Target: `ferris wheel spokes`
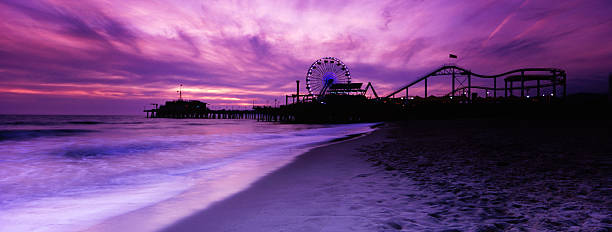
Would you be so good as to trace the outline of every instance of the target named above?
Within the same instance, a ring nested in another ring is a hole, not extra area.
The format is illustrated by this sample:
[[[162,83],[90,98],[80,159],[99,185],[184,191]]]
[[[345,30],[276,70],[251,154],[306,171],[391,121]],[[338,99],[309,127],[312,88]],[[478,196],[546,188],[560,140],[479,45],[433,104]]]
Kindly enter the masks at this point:
[[[349,83],[351,78],[350,73],[348,68],[343,62],[336,58],[332,57],[325,57],[316,61],[312,64],[308,70],[306,77],[306,87],[310,95],[323,95],[326,91],[332,84]]]

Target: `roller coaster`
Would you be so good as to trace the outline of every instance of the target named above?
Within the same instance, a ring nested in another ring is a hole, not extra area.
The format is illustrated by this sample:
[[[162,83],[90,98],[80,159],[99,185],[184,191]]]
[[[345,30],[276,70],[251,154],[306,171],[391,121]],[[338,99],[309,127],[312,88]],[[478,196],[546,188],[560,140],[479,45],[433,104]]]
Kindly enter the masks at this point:
[[[566,97],[567,77],[565,70],[554,68],[522,68],[495,75],[485,75],[474,73],[470,70],[453,64],[444,65],[385,96],[379,97],[370,81],[363,89],[363,83],[352,82],[348,66],[335,57],[324,57],[314,62],[309,68],[306,75],[306,94],[300,94],[300,81],[296,80],[296,93],[285,97],[285,104],[278,107],[255,107],[251,110],[209,110],[204,102],[182,100],[182,91],[178,90],[179,100],[171,101],[158,108],[147,110],[147,117],[199,118],[218,119],[254,119],[264,121],[276,121],[310,123],[340,123],[404,119],[412,117],[432,118],[441,115],[462,117],[471,112],[506,115],[527,110],[531,112],[554,109],[557,104],[537,104],[559,102],[557,99]],[[429,94],[430,79],[437,77],[450,77],[450,91],[440,95],[441,85],[434,86],[434,94]],[[424,89],[424,98],[417,100],[409,94],[409,89]],[[498,78],[503,80],[503,87],[498,87]],[[478,91],[485,91],[484,98],[478,95]],[[366,96],[369,89],[374,97]],[[536,89],[535,95],[529,93],[531,89]],[[516,90],[520,90],[520,95],[515,95]],[[503,92],[503,96],[498,97],[499,92]]]
[[[504,92],[504,97],[514,96],[514,90],[520,90],[520,97],[531,97],[525,93],[531,89],[536,89],[536,96],[543,96],[543,90],[547,90],[549,96],[557,97],[557,88],[562,88],[562,97],[565,98],[567,86],[566,83],[567,76],[564,70],[553,68],[526,68],[518,69],[495,75],[483,75],[474,73],[467,69],[452,64],[450,65],[445,65],[428,74],[409,83],[384,97],[387,99],[396,98],[401,92],[405,91],[405,98],[409,99],[409,89],[418,84],[423,83],[424,91],[424,96],[428,98],[428,79],[438,76],[452,76],[451,89],[445,96],[453,98],[458,92],[469,99],[477,97],[471,90],[478,89],[486,91],[486,96],[497,98],[497,94],[500,90]],[[492,86],[472,85],[472,78],[492,79]],[[499,78],[503,78],[504,84],[503,88],[498,88],[497,84]],[[518,82],[520,86],[514,86]]]

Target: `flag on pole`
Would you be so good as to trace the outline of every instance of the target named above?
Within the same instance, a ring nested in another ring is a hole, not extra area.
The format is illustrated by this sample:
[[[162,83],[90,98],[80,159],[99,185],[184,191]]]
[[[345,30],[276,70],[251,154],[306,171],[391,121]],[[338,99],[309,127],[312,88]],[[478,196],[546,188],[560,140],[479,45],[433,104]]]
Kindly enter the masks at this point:
[[[457,55],[451,54],[449,54],[449,58],[456,58],[454,59],[458,58]]]

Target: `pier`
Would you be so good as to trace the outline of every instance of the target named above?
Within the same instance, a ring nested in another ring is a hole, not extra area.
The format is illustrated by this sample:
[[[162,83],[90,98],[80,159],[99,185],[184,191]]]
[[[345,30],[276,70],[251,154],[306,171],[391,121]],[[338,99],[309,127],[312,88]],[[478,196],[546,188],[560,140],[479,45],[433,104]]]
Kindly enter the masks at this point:
[[[430,117],[472,115],[512,115],[522,111],[537,112],[551,107],[541,105],[561,102],[566,98],[567,76],[565,71],[557,68],[524,68],[493,75],[483,75],[453,64],[444,65],[380,98],[370,81],[363,88],[363,83],[352,82],[348,66],[335,57],[324,57],[314,62],[308,69],[305,83],[307,92],[300,94],[300,81],[296,80],[296,93],[285,96],[285,104],[277,107],[267,106],[254,106],[249,110],[210,110],[206,103],[194,100],[182,100],[182,90],[177,91],[180,99],[168,102],[158,108],[157,103],[153,109],[144,110],[147,118],[176,118],[227,119],[245,119],[272,122],[315,123],[344,123],[395,120],[416,117]],[[448,91],[444,94],[432,94],[427,81],[434,78],[448,78]]]
[[[147,113],[147,118],[164,118],[187,119],[248,119],[260,121],[290,121],[289,114],[286,112],[281,110],[281,108],[269,107],[265,106],[263,107],[257,106],[250,110],[213,110],[207,109],[200,112],[187,111],[175,112],[165,112],[158,109],[143,110]]]

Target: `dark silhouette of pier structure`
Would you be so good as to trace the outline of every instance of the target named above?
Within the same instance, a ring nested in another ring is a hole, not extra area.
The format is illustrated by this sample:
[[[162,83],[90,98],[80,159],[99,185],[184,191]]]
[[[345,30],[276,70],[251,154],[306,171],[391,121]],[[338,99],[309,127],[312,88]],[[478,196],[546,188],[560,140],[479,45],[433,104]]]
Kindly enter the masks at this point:
[[[424,97],[428,98],[428,80],[435,77],[442,76],[450,77],[451,90],[443,96],[451,98],[457,96],[462,96],[470,102],[479,96],[473,94],[473,90],[483,90],[486,92],[485,97],[497,98],[501,91],[504,97],[520,96],[520,98],[531,98],[532,96],[525,94],[532,89],[536,89],[536,93],[535,97],[557,96],[558,92],[557,88],[561,88],[562,98],[566,98],[566,91],[567,87],[566,82],[567,76],[564,70],[553,68],[528,68],[518,69],[495,75],[485,75],[474,73],[467,69],[453,65],[445,65],[432,72],[406,85],[387,95],[385,98],[396,98],[397,95],[401,98],[402,92],[405,92],[403,99],[410,99],[409,89],[418,84],[423,83]],[[488,85],[476,85],[472,84],[474,78],[487,79],[491,83]],[[498,87],[498,79],[502,80],[504,85]],[[543,95],[544,88],[550,90],[550,93]],[[521,95],[515,95],[515,90],[519,90]]]
[[[203,102],[195,100],[188,100],[181,99],[173,101],[168,101],[158,109],[157,104],[153,104],[156,108],[144,110],[147,118],[164,118],[187,119],[248,119],[262,121],[290,121],[289,114],[281,111],[278,107],[264,106],[255,106],[250,110],[230,110],[226,109],[214,110],[207,108],[207,104]]]
[[[201,119],[258,119],[264,117],[257,106],[254,110],[228,110],[224,109],[218,110],[212,110],[206,107],[207,104],[203,102],[195,100],[186,100],[181,99],[173,101],[167,101],[165,104],[158,108],[144,110],[147,114],[146,118],[163,118],[192,119],[200,118]]]
[[[156,118],[193,118],[216,119],[249,119],[261,121],[293,122],[300,123],[343,123],[405,119],[416,115],[426,118],[442,115],[459,115],[455,112],[472,112],[472,115],[485,114],[511,114],[517,111],[537,111],[545,108],[541,104],[556,104],[567,97],[567,75],[565,71],[557,68],[522,68],[494,75],[479,74],[453,64],[444,65],[380,98],[369,81],[364,89],[363,84],[351,82],[347,67],[337,59],[330,56],[316,61],[309,70],[306,81],[308,92],[300,95],[300,80],[296,81],[296,93],[285,96],[285,104],[278,107],[266,106],[255,106],[250,110],[212,110],[206,107],[206,102],[182,100],[182,94],[177,101],[169,101],[164,105],[147,110],[147,117]],[[316,64],[325,65],[341,68],[342,72],[346,72],[347,79],[340,81],[331,73],[321,73],[322,78],[313,84],[312,74],[316,68]],[[436,86],[436,95],[430,93],[428,81],[433,78],[440,79],[447,78],[449,90],[440,95],[440,85]],[[372,93],[370,97],[366,96],[369,90]],[[535,95],[529,94],[535,91]]]

